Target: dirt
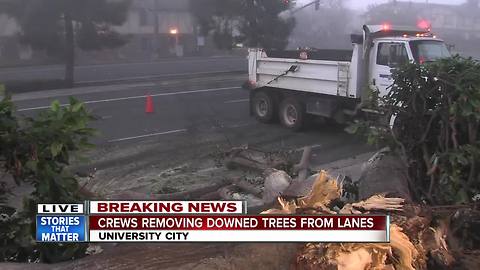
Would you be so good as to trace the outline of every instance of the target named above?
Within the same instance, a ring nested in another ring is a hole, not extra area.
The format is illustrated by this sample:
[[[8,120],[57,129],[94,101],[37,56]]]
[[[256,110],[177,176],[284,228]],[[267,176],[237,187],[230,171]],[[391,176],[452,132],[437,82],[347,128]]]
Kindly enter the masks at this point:
[[[225,153],[235,147],[243,147],[246,141],[254,141],[250,146],[269,152],[282,151],[291,151],[296,162],[300,158],[302,148],[307,145],[316,145],[312,154],[312,166],[330,162],[366,152],[368,148],[344,134],[341,129],[332,127],[320,127],[305,133],[290,133],[276,126],[242,129],[241,133],[237,128],[227,129],[221,132],[209,131],[205,134],[193,133],[187,136],[167,136],[160,139],[151,139],[136,143],[123,143],[111,145],[104,145],[85,155],[89,162],[73,166],[72,171],[77,172],[82,176],[95,175],[93,179],[84,176],[82,183],[103,194],[109,194],[133,189],[139,192],[156,192],[181,191],[207,184],[212,181],[218,181],[231,176],[221,167],[225,162]],[[323,145],[317,145],[320,140]]]
[[[241,177],[251,183],[258,184],[263,181],[261,171],[241,167],[227,168],[228,156],[232,149],[231,145],[221,145],[208,142],[197,144],[193,147],[178,148],[173,145],[169,148],[162,144],[163,151],[156,152],[157,146],[153,144],[129,145],[124,146],[104,147],[89,153],[90,161],[95,166],[76,166],[71,169],[76,172],[80,171],[80,185],[102,197],[107,198],[126,191],[130,191],[147,194],[166,194],[186,191],[204,187],[209,185]],[[290,154],[293,160],[297,159],[302,151],[291,151]],[[286,153],[278,151],[267,156],[269,160],[274,156],[281,155],[285,157]]]
[[[88,155],[92,157],[90,163],[95,164],[94,166],[77,167],[72,169],[83,171],[84,176],[80,180],[80,184],[86,188],[104,197],[125,191],[131,191],[142,192],[146,194],[157,193],[173,193],[201,187],[213,182],[221,181],[227,177],[231,177],[230,172],[221,165],[222,154],[211,150],[207,145],[196,151],[190,151],[174,148],[159,152],[151,151],[144,145],[138,146],[112,147],[100,149]],[[108,158],[103,154],[108,152]]]
[[[84,155],[89,157],[88,165],[78,165],[71,167],[72,171],[81,176],[80,185],[95,192],[105,198],[113,194],[129,191],[141,192],[146,194],[179,192],[206,186],[214,182],[221,181],[243,175],[251,183],[260,184],[259,173],[242,170],[229,170],[223,166],[226,152],[233,146],[212,136],[200,142],[181,141],[177,138],[166,139],[161,142],[149,142],[136,145],[114,145],[102,147]],[[134,244],[102,245],[104,251],[97,255],[89,256],[79,260],[52,265],[36,264],[0,264],[0,269],[195,269],[290,269],[297,251],[297,244],[176,244]],[[294,149],[308,142],[300,137],[293,137],[289,143],[262,145],[262,150]],[[297,160],[300,156],[302,151],[291,152]],[[330,153],[331,148],[324,151]]]
[[[295,244],[172,244],[123,244],[116,246],[107,246],[102,253],[86,257],[78,260],[51,265],[45,264],[0,264],[0,270],[18,270],[22,269],[33,270],[58,270],[109,269],[113,270],[130,269],[172,269],[189,270],[232,269],[257,269],[274,270],[291,269],[295,262],[295,256],[299,246]]]

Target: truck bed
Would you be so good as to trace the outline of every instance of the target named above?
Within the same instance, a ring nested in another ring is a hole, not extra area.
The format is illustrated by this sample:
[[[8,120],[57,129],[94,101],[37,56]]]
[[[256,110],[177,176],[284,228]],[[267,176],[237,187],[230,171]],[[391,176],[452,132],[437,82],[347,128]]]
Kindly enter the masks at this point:
[[[319,50],[315,52],[309,52],[309,60],[303,60],[299,59],[299,51],[265,51],[262,49],[249,49],[249,79],[257,88],[264,87],[268,87],[342,97],[351,98],[357,98],[356,85],[356,77],[351,76],[357,72],[352,73],[350,69],[356,69],[357,65],[356,60],[352,65],[352,59],[356,59],[359,51],[329,50]],[[293,72],[286,72],[295,67],[297,69]],[[322,58],[317,60],[313,58]]]
[[[337,61],[351,61],[353,52],[353,50],[335,50],[331,49],[321,50],[313,49],[315,50],[308,51],[308,59],[313,60]],[[293,59],[298,59],[301,51],[297,50],[265,50],[267,56],[272,58]]]

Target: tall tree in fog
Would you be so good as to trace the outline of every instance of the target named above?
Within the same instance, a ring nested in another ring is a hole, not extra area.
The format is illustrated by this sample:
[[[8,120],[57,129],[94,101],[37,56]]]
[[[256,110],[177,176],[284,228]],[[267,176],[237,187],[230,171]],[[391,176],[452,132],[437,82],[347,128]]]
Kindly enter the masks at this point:
[[[127,12],[130,2],[128,0],[6,0],[0,0],[0,13],[4,13],[14,18],[19,24],[21,28],[20,37],[21,42],[30,45],[35,49],[45,50],[49,55],[62,56],[65,62],[65,80],[69,85],[73,85],[74,80],[75,44],[82,50],[98,50],[106,48],[112,48],[123,45],[125,41],[123,37],[111,28],[115,25],[121,25],[126,20]]]
[[[291,36],[291,40],[290,47],[305,47],[327,49],[347,49],[351,48],[350,35],[353,31],[360,29],[354,11],[346,8],[343,0],[322,0],[320,8],[317,10],[313,7],[306,8],[300,11],[295,14],[296,20],[296,25]]]
[[[288,38],[295,25],[294,18],[286,19],[279,18],[279,14],[294,6],[296,1],[290,0],[191,0],[191,9],[201,27],[201,31],[205,34],[209,33],[213,33],[215,42],[219,48],[226,49],[231,49],[235,42],[241,42],[250,47],[257,47],[282,49],[286,47],[288,43]]]

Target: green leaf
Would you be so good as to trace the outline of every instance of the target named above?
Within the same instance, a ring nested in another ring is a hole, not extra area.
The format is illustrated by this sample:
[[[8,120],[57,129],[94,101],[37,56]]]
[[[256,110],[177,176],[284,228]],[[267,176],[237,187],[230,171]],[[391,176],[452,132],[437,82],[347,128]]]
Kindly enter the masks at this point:
[[[37,191],[39,195],[39,196],[43,196],[48,193],[48,192],[50,189],[50,181],[48,179],[44,179],[44,181],[38,185]]]
[[[61,106],[60,102],[57,100],[56,100],[52,102],[51,105],[51,111],[56,112],[58,112]]]
[[[29,170],[30,168],[30,170],[35,172],[37,170],[38,162],[39,161],[29,160],[25,165]]]
[[[71,104],[71,111],[74,112],[78,112],[83,108],[84,104],[79,102],[75,102],[72,106]]]
[[[456,203],[460,203],[461,204],[469,202],[469,198],[470,199],[466,191],[462,189],[457,193],[456,198]]]
[[[63,148],[63,144],[59,142],[55,142],[50,146],[50,150],[53,157],[57,157],[60,152],[61,152]]]
[[[355,124],[351,125],[345,128],[344,131],[348,133],[348,134],[352,134],[352,135],[357,133],[359,129],[359,125],[358,124]]]

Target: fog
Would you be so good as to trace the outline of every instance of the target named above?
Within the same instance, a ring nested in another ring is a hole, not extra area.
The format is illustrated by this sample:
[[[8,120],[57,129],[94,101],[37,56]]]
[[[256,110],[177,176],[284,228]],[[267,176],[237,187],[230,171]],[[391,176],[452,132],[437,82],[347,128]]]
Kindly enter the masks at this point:
[[[383,3],[391,1],[392,0],[350,0],[346,3],[349,8],[351,8],[361,10],[366,10],[369,5]],[[446,4],[460,4],[465,1],[459,0],[414,0],[411,2],[421,2],[425,3],[427,2],[431,3]],[[306,2],[308,1],[303,1]]]
[[[386,23],[402,25],[418,26],[419,22],[423,21],[427,22],[434,33],[450,45],[453,53],[480,58],[479,46],[480,48],[480,20],[478,16],[480,12],[480,1],[472,0],[391,0],[321,0],[321,7],[317,11],[313,6],[295,12],[296,26],[290,38],[289,47],[291,49],[302,47],[325,49],[331,49],[335,48],[346,49],[351,47],[349,36],[352,33],[361,31],[362,24],[379,24]],[[297,1],[297,8],[311,2],[311,0]]]

